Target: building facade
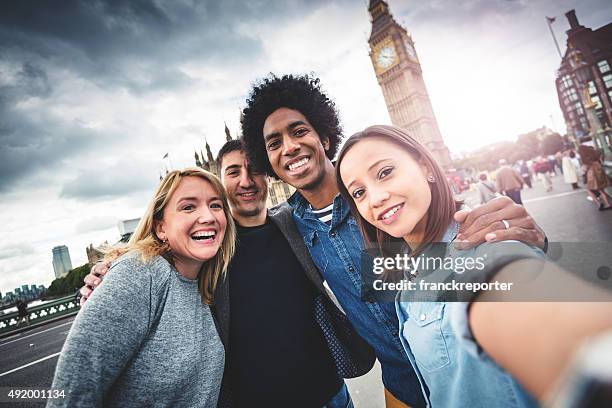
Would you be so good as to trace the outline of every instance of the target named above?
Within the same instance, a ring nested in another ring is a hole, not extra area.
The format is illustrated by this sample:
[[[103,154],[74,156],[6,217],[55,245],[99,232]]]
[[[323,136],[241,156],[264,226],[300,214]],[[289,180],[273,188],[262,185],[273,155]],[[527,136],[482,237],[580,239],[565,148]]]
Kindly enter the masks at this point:
[[[104,258],[104,248],[109,246],[106,240],[105,243],[95,248],[91,242],[90,246],[86,247],[86,252],[89,264],[94,264],[103,260]]]
[[[565,14],[570,26],[567,31],[566,50],[557,73],[556,84],[560,107],[562,111],[568,132],[579,143],[591,140],[594,133],[604,128],[609,128],[612,123],[612,23],[594,30],[580,24],[574,10],[571,10]],[[609,139],[605,139],[607,144],[611,143]],[[599,141],[593,141],[597,146]]]
[[[266,205],[267,208],[270,208],[284,202],[295,192],[295,188],[280,180],[276,180],[272,178],[269,178],[269,182],[268,195]]]
[[[117,225],[121,238],[120,242],[127,243],[131,236],[137,228],[141,218],[134,218],[136,219],[120,220]]]
[[[195,162],[196,166],[208,171],[220,177],[219,170],[217,164],[207,140],[206,138],[205,141],[206,157],[201,149],[199,154],[196,150],[194,153]],[[226,124],[225,125],[225,137],[226,141],[232,140],[231,134]]]
[[[53,261],[52,260],[55,276],[57,278],[58,278],[70,271],[72,269],[72,265],[70,256],[68,248],[64,245],[60,245],[62,246],[57,246],[52,249]]]
[[[450,165],[450,153],[443,140],[432,107],[423,77],[421,67],[411,35],[400,25],[395,21],[389,10],[387,3],[382,0],[370,0],[369,9],[372,25],[372,31],[369,39],[370,55],[377,79],[383,93],[392,124],[406,130],[429,150],[440,165],[446,168]]]
[[[516,138],[519,140],[522,138],[526,138],[533,137],[539,142],[541,142],[545,140],[549,136],[557,134],[556,132],[545,126],[543,126],[539,128],[529,132],[520,135]]]

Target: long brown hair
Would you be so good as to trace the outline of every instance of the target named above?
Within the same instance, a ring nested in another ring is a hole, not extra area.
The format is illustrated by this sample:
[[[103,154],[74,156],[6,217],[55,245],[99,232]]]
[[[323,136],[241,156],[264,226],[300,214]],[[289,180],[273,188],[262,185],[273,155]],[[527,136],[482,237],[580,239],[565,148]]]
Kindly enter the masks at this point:
[[[172,195],[178,187],[182,179],[186,177],[198,177],[208,182],[220,197],[223,204],[223,211],[227,221],[224,237],[220,247],[214,257],[204,263],[198,276],[200,293],[204,303],[213,304],[214,293],[220,277],[224,275],[235,251],[236,229],[230,212],[224,187],[214,174],[199,168],[185,168],[187,169],[169,172],[160,183],[136,229],[125,246],[113,249],[106,254],[105,259],[111,260],[130,251],[138,251],[143,262],[147,261],[153,257],[160,255],[167,259],[170,263],[174,263],[169,244],[160,240],[157,236],[155,230],[156,223],[162,219],[164,210]]]
[[[451,189],[444,172],[427,149],[404,130],[398,127],[382,125],[375,125],[353,135],[346,141],[339,154],[335,168],[337,182],[340,193],[348,203],[352,214],[357,222],[366,246],[371,247],[375,244],[381,252],[385,253],[385,244],[401,241],[370,224],[361,216],[353,199],[343,182],[340,173],[340,166],[347,152],[358,143],[363,140],[372,137],[384,138],[404,149],[418,162],[424,164],[436,181],[428,183],[431,191],[431,201],[427,214],[427,220],[423,240],[411,254],[415,255],[422,251],[424,245],[441,240],[448,227],[452,222],[454,214],[461,203],[454,200]]]

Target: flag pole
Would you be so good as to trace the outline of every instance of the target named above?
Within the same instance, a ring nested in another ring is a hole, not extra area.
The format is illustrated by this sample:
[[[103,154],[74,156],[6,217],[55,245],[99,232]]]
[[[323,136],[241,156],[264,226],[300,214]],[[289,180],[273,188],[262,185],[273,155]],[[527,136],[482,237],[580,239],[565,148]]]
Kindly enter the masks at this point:
[[[554,33],[552,29],[552,24],[555,20],[557,18],[553,17],[545,17],[552,37],[554,41],[556,48],[561,59],[563,58],[560,48]]]

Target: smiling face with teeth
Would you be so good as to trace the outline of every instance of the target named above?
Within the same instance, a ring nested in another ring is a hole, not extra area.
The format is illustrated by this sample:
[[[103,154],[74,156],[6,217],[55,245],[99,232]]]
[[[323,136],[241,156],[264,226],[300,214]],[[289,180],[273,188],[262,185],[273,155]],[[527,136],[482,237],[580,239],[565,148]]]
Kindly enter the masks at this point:
[[[203,263],[215,256],[223,241],[227,222],[224,211],[222,199],[209,182],[199,177],[188,176],[182,179],[180,183],[169,199],[163,211],[163,216],[161,220],[156,222],[155,229],[157,237],[163,241],[167,241],[171,250],[176,269],[183,275],[191,279],[195,279]]]
[[[265,148],[272,168],[278,177],[299,190],[315,190],[320,188],[324,179],[333,180],[333,166],[326,153],[330,146],[329,138],[321,138],[305,116],[297,110],[286,108],[279,108],[266,118],[263,129]]]
[[[359,141],[346,152],[340,165],[339,171],[343,183],[355,204],[359,213],[368,223],[394,237],[409,240],[418,240],[425,228],[432,195],[427,179],[428,168],[416,160],[409,152],[384,137],[370,137]]]
[[[240,225],[247,226],[247,219],[259,216],[265,214],[268,185],[266,178],[262,173],[255,173],[248,163],[245,154],[240,150],[235,150],[224,154],[221,159],[221,180],[227,192],[228,199],[233,217]]]

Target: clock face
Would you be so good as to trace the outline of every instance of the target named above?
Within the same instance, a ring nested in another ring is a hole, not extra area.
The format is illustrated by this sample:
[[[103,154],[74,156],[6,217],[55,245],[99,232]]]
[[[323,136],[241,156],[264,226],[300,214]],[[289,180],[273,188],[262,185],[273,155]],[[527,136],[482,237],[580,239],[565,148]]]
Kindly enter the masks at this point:
[[[395,51],[393,45],[390,44],[385,46],[379,50],[376,56],[376,62],[379,67],[383,69],[389,68],[396,60],[396,56]]]

